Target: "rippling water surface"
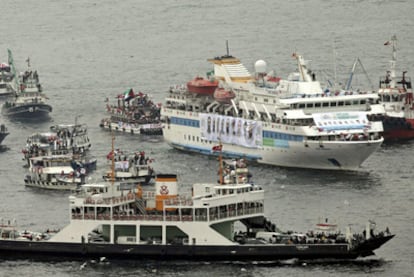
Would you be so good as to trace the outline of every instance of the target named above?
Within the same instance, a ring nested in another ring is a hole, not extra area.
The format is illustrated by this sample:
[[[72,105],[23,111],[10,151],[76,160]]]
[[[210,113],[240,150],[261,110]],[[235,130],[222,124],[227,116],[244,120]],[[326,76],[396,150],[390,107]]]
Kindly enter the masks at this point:
[[[13,50],[16,66],[24,71],[26,58],[30,56],[32,64],[38,71],[45,91],[54,109],[50,122],[25,124],[1,118],[11,132],[4,142],[0,154],[1,193],[0,214],[3,219],[16,218],[19,225],[29,229],[59,228],[68,223],[68,194],[42,191],[25,188],[23,180],[26,170],[23,166],[21,151],[28,135],[38,130],[46,130],[53,124],[74,122],[75,116],[88,125],[93,146],[91,152],[98,157],[98,172],[91,178],[99,179],[106,166],[105,156],[110,147],[110,133],[98,129],[99,120],[105,116],[104,98],[112,97],[130,87],[149,93],[156,102],[162,102],[168,88],[171,84],[180,84],[211,69],[206,59],[225,54],[225,40],[229,41],[231,54],[239,58],[252,72],[254,62],[259,59],[265,59],[270,67],[283,77],[296,68],[291,53],[297,51],[312,61],[311,68],[333,74],[335,68],[338,82],[345,82],[354,58],[359,55],[375,86],[379,76],[385,73],[391,50],[382,44],[394,34],[399,38],[398,69],[410,71],[414,69],[413,2],[409,0],[283,1],[167,1],[92,1],[88,0],[60,1],[43,0],[33,1],[15,0],[1,3],[2,23],[0,27],[0,61],[7,61],[7,48]],[[300,170],[255,165],[251,168],[255,181],[266,189],[266,214],[284,229],[309,230],[320,217],[328,217],[343,225],[353,222],[352,229],[360,231],[367,220],[373,218],[382,229],[388,226],[398,236],[376,252],[377,256],[352,262],[312,263],[299,263],[293,260],[275,263],[173,263],[166,261],[139,261],[131,263],[96,264],[89,262],[0,261],[0,275],[43,276],[244,276],[304,276],[308,275],[331,276],[360,276],[372,273],[376,276],[409,276],[413,270],[414,242],[412,236],[414,218],[413,173],[413,143],[384,146],[364,163],[360,171],[343,173]],[[178,172],[186,190],[194,180],[215,181],[216,161],[211,158],[177,152],[163,142],[123,135],[117,135],[116,144],[122,149],[144,150],[156,159],[156,170],[164,172]]]

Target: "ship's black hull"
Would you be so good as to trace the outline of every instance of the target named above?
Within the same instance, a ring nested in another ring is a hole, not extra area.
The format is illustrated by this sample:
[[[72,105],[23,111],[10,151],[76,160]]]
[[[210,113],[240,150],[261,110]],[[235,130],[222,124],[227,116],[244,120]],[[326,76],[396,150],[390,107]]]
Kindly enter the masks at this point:
[[[393,142],[406,141],[414,139],[414,119],[410,118],[398,117],[386,116],[378,115],[373,118],[376,120],[381,120],[383,124],[384,131],[383,132],[384,142],[387,143]]]
[[[373,251],[392,238],[393,235],[372,239],[351,250],[347,249],[349,244],[270,244],[223,246],[202,246],[180,245],[132,244],[83,243],[66,243],[43,241],[38,242],[34,241],[24,241],[0,240],[0,257],[9,259],[12,258],[23,258],[38,259],[45,258],[57,260],[81,260],[87,258],[96,258],[105,257],[109,259],[132,260],[138,259],[175,260],[194,260],[213,261],[217,260],[224,261],[271,261],[291,259],[308,260],[338,259],[342,260],[355,259],[360,256],[372,255]]]
[[[9,133],[7,132],[0,132],[0,145]]]
[[[44,118],[48,117],[50,112],[52,112],[52,108],[50,105],[46,104],[30,103],[31,104],[15,106],[7,107],[3,107],[3,114],[10,117],[14,118],[23,119]]]

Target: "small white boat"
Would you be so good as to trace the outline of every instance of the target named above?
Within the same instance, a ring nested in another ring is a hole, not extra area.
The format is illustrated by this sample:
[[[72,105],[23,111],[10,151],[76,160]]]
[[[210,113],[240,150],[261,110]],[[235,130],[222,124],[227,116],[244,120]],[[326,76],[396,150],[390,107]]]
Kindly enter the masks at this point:
[[[107,160],[112,160],[112,153],[115,153],[114,160],[114,180],[118,181],[123,180],[127,180],[136,182],[142,185],[146,185],[150,183],[155,177],[155,173],[151,165],[153,160],[146,156],[144,151],[140,151],[130,154],[124,154],[118,149],[113,152],[111,151],[107,156]],[[104,176],[103,175],[104,180],[111,180],[112,176],[112,170],[108,170]]]
[[[15,75],[13,74],[11,66],[7,63],[0,63],[0,96],[9,96],[15,94],[16,90],[14,82],[15,81],[14,79]]]
[[[28,164],[30,157],[65,154],[73,154],[79,156],[78,158],[85,156],[90,148],[91,144],[88,134],[87,127],[85,124],[80,124],[77,123],[73,124],[58,124],[50,127],[50,132],[37,132],[30,135],[27,139],[26,147],[22,151],[24,158]]]
[[[6,137],[7,135],[8,137],[9,133],[5,125],[3,124],[1,124],[0,127],[0,145],[2,142]]]
[[[45,189],[58,190],[73,190],[78,188],[81,184],[85,183],[85,178],[89,172],[85,169],[88,167],[96,166],[96,159],[85,162],[86,164],[82,164],[74,160],[72,155],[52,155],[50,156],[43,156],[33,157],[29,159],[29,174],[27,174],[24,180],[26,186]]]

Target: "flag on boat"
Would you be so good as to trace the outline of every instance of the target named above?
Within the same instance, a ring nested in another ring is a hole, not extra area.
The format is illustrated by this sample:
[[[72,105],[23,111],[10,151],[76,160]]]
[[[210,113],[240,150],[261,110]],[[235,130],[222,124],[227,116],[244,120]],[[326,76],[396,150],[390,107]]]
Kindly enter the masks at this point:
[[[108,160],[112,160],[113,156],[119,154],[117,153],[121,153],[122,152],[118,149],[114,150],[112,152],[112,150],[108,153],[106,157]]]
[[[14,63],[14,61],[12,53],[10,49],[6,50],[8,51],[8,61],[9,65],[13,65]]]
[[[213,152],[221,152],[222,150],[222,145],[221,144],[219,145],[213,146],[212,149]]]
[[[132,88],[129,89],[124,92],[124,100],[127,101],[128,101],[135,97],[135,96],[134,92]]]
[[[387,41],[383,44],[386,45],[390,45],[392,43],[389,41]]]

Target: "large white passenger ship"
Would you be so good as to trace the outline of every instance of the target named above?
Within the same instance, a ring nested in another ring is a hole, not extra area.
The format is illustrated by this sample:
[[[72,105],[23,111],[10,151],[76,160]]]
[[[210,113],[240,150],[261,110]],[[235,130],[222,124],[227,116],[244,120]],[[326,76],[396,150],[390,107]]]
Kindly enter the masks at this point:
[[[255,63],[257,73],[253,76],[238,58],[228,55],[207,60],[214,64],[214,76],[210,80],[220,82],[213,94],[199,93],[200,89],[192,90],[190,86],[181,86],[171,87],[161,114],[166,120],[166,127],[164,131],[164,138],[173,148],[199,153],[212,155],[212,145],[219,142],[223,145],[222,154],[227,157],[241,157],[261,163],[279,166],[334,170],[355,170],[380,147],[383,141],[381,134],[383,127],[381,121],[369,121],[370,116],[384,113],[383,107],[378,104],[378,95],[374,93],[365,93],[323,90],[321,85],[300,55],[294,55],[298,64],[298,72],[291,73],[285,81],[265,73],[266,65],[263,60]]]

